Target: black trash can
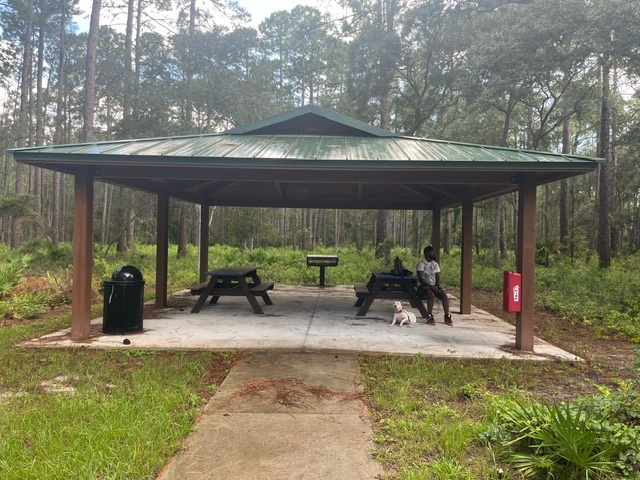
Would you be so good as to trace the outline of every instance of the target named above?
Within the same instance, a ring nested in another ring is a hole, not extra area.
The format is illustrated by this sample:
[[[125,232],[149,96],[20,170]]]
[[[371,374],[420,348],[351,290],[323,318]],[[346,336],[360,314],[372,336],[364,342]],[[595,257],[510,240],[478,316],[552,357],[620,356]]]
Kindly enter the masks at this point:
[[[104,293],[103,324],[103,333],[116,334],[122,334],[142,331],[143,327],[144,283],[142,274],[138,268],[128,265],[124,265],[115,270],[111,278],[103,281]]]

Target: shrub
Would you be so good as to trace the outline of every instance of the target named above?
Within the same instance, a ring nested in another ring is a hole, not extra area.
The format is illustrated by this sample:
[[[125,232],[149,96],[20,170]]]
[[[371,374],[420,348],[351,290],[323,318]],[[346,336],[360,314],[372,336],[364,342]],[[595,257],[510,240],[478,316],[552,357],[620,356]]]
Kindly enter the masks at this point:
[[[23,267],[14,262],[10,263],[2,262],[0,264],[0,298],[7,296],[10,292],[12,288],[20,282],[23,271]]]
[[[0,316],[5,318],[26,319],[34,319],[45,313],[49,309],[47,306],[49,302],[46,297],[32,292],[28,292],[22,295],[15,296],[6,301],[0,301]]]
[[[578,399],[575,403],[560,402],[549,405],[542,403],[527,404],[517,400],[496,401],[495,424],[480,434],[480,439],[488,444],[497,443],[499,453],[525,477],[542,476],[546,478],[583,479],[623,476],[627,478],[640,468],[638,408],[640,404],[640,395],[637,389],[629,384],[615,394],[599,395]]]

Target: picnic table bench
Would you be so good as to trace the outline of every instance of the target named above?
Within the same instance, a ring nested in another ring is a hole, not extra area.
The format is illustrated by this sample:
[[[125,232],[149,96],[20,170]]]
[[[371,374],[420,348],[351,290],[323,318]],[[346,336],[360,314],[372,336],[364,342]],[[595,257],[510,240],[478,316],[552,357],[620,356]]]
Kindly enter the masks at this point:
[[[367,284],[361,283],[354,284],[354,289],[357,299],[355,306],[360,307],[356,315],[359,316],[364,316],[375,299],[407,299],[412,307],[418,308],[423,318],[427,318],[427,312],[425,307],[417,292],[417,277],[413,276],[397,276],[384,269],[372,269],[372,274]]]
[[[198,313],[201,309],[209,296],[212,296],[210,303],[215,305],[221,296],[245,296],[256,314],[263,314],[264,312],[255,297],[261,297],[266,305],[274,305],[267,291],[274,289],[274,283],[261,281],[257,273],[257,267],[240,267],[227,267],[211,271],[204,274],[210,277],[209,281],[191,287],[191,293],[199,296],[198,300],[190,313]],[[250,282],[246,281],[250,278]]]

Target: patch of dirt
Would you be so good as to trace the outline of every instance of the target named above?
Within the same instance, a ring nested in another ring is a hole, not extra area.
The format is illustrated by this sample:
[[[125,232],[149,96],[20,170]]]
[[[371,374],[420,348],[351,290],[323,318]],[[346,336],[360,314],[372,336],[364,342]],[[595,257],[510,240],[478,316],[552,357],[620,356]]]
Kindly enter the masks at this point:
[[[167,303],[167,307],[158,308],[153,304],[144,304],[143,317],[144,319],[161,318],[164,311],[168,309],[175,309],[180,311],[189,310],[192,308],[194,303],[187,297],[182,298],[178,297],[171,296]]]
[[[612,334],[604,335],[592,326],[564,318],[543,308],[536,307],[535,312],[536,323],[534,327],[535,335],[539,338],[548,342],[583,359],[585,363],[575,362],[576,374],[583,377],[582,386],[593,392],[593,384],[614,385],[620,380],[628,379],[637,377],[638,350],[640,346],[631,342],[625,338]],[[501,294],[479,290],[474,290],[472,295],[473,299],[473,305],[490,313],[510,323],[515,325],[515,314],[505,313],[502,309],[502,298]],[[574,396],[577,392],[575,383],[565,382],[565,386],[560,388],[569,388]],[[547,370],[543,375],[550,375]],[[553,388],[559,387],[555,384]]]
[[[231,398],[245,397],[250,396],[259,396],[267,399],[272,402],[289,407],[296,407],[301,408],[305,407],[304,401],[305,397],[313,396],[321,400],[325,400],[334,398],[338,398],[344,401],[359,399],[364,397],[364,392],[348,393],[334,391],[322,385],[310,384],[294,377],[284,377],[282,378],[259,378],[248,382],[244,387],[233,394]]]
[[[207,373],[207,381],[202,383],[209,385],[213,385],[220,386],[234,366],[241,360],[246,357],[247,353],[225,352],[212,352],[212,356],[208,372]],[[201,397],[209,399],[213,394],[212,390],[206,389],[200,392]]]

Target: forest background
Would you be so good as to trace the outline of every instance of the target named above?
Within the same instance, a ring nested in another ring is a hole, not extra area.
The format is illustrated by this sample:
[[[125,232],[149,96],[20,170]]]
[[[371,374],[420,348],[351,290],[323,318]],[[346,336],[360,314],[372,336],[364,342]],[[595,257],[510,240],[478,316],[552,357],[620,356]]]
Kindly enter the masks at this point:
[[[478,424],[494,422],[490,411],[513,412],[493,400],[531,390],[575,397],[609,378],[624,390],[595,397],[597,437],[630,448],[616,466],[636,479],[638,470],[637,375],[629,349],[608,335],[620,333],[635,345],[640,341],[640,274],[640,120],[638,116],[640,76],[640,2],[617,0],[334,0],[341,14],[330,17],[307,5],[273,14],[254,29],[236,2],[215,0],[93,0],[91,12],[82,12],[73,0],[4,0],[0,5],[0,326],[17,324],[69,301],[73,178],[15,163],[8,148],[217,132],[302,105],[315,104],[404,135],[601,157],[607,160],[593,173],[538,188],[537,262],[554,268],[536,268],[537,299],[557,313],[548,321],[537,311],[537,324],[551,342],[571,335],[570,350],[588,359],[583,365],[563,364],[507,366],[451,369],[424,365],[425,359],[383,359],[364,365],[366,388],[383,408],[375,411],[376,440],[387,471],[407,465],[405,478],[432,478],[415,470],[487,467],[476,478],[504,478],[494,446],[509,426],[488,430],[489,448],[481,451],[475,442]],[[14,347],[21,338],[32,338],[70,323],[68,317],[0,330],[3,406],[3,430],[13,434],[0,456],[0,470],[12,467],[16,478],[68,478],[70,471],[101,477],[123,468],[116,476],[151,476],[178,449],[202,407],[217,388],[206,376],[211,356],[196,355],[137,352],[44,351]],[[411,268],[431,234],[432,215],[417,205],[415,211],[369,211],[211,207],[209,232],[211,261],[229,265],[251,259],[275,282],[317,282],[317,271],[305,268],[302,250],[341,254],[341,266],[330,269],[330,282],[364,280],[371,267],[399,253]],[[110,252],[154,275],[156,197],[102,183],[96,185],[94,287],[115,268]],[[474,205],[474,286],[497,287],[504,262],[512,262],[518,198],[511,194]],[[199,214],[196,206],[172,200],[170,230],[173,287],[195,281]],[[459,261],[460,211],[453,209],[442,212],[444,282],[454,292]],[[64,371],[84,390],[69,397],[42,394],[40,382]],[[99,24],[101,11],[126,19],[122,30]],[[594,351],[618,359],[614,369],[601,368]],[[90,29],[81,32],[73,19],[90,13]],[[139,420],[161,422],[174,430],[171,436]],[[379,392],[402,396],[385,403]],[[87,406],[95,406],[99,414],[87,417]],[[174,396],[168,397],[166,385],[177,385]],[[628,426],[611,411],[627,415]],[[453,437],[441,435],[442,427],[450,428]],[[443,372],[441,384],[434,383],[436,372]],[[427,446],[409,443],[427,437]],[[417,378],[401,387],[394,381]],[[463,443],[458,432],[471,429]],[[583,445],[598,443],[582,435]],[[618,381],[632,375],[636,383]],[[470,409],[469,399],[483,403]],[[583,418],[583,402],[576,417]]]
[[[481,0],[335,0],[339,15],[329,16],[308,5],[274,13],[255,28],[249,26],[247,13],[234,2],[166,0],[93,1],[91,12],[81,12],[74,0],[7,0],[0,5],[0,68],[2,72],[0,124],[0,241],[15,249],[30,241],[58,243],[72,239],[72,179],[62,174],[16,164],[7,149],[16,147],[217,132],[302,105],[313,103],[405,135],[605,157],[597,172],[539,188],[538,247],[542,254],[564,252],[572,258],[597,256],[601,267],[609,267],[613,255],[636,252],[640,245],[640,186],[638,94],[640,67],[640,13],[637,3],[624,0]],[[285,246],[307,250],[316,246],[379,245],[388,242],[418,251],[430,237],[431,216],[417,205],[415,211],[348,211],[344,210],[211,208],[210,242],[252,249],[257,246]],[[96,191],[95,241],[126,251],[135,245],[155,243],[155,196],[100,183]],[[514,246],[517,197],[509,195],[474,205],[474,241],[477,251],[491,249],[496,266]],[[170,238],[183,255],[187,244],[197,242],[199,213],[196,206],[172,200]],[[446,252],[459,243],[459,211],[444,211],[443,246]],[[126,18],[122,30],[99,25],[100,11]],[[90,31],[80,31],[73,18],[91,13]]]

